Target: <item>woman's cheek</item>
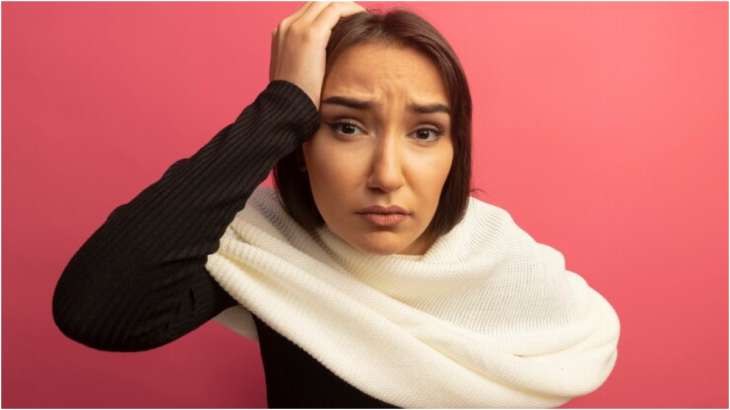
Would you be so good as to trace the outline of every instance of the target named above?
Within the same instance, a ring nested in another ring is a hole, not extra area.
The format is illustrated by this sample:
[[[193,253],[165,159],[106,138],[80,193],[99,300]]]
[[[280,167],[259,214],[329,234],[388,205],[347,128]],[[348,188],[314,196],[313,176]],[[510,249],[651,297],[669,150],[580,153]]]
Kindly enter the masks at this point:
[[[430,181],[435,182],[446,178],[451,166],[453,158],[453,150],[448,146],[444,147],[436,147],[428,150],[418,149],[408,153],[408,155],[403,162],[409,164],[408,167],[412,173],[416,173],[418,176],[429,179]]]
[[[356,170],[357,164],[357,156],[351,150],[347,149],[346,144],[330,144],[320,151],[320,156],[318,164],[321,170],[322,177],[334,186],[337,185],[348,184],[348,181],[357,174]]]
[[[315,137],[320,137],[304,143],[303,149],[307,162],[310,173],[310,177],[314,177],[318,179],[321,185],[337,183],[341,184],[344,179],[347,179],[351,166],[348,167],[352,153],[347,150],[346,144],[339,144],[326,140],[330,137],[326,135],[318,135]]]

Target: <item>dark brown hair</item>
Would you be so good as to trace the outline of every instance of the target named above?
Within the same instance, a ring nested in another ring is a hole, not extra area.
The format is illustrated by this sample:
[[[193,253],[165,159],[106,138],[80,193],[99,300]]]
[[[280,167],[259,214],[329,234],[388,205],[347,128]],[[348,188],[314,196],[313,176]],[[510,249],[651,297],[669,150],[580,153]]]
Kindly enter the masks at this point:
[[[467,80],[457,56],[443,36],[427,21],[410,11],[397,7],[384,14],[380,14],[373,9],[341,18],[333,28],[326,50],[326,73],[338,56],[349,47],[370,42],[380,42],[413,48],[427,56],[437,67],[447,90],[451,112],[451,132],[454,155],[451,168],[442,190],[435,215],[424,233],[428,237],[435,238],[448,232],[464,217],[470,194],[471,170],[471,118],[472,114],[471,99]],[[276,187],[286,210],[298,223],[311,232],[325,223],[315,204],[307,174],[298,169],[304,164],[302,149],[300,145],[295,151],[281,159],[274,168],[274,178]]]

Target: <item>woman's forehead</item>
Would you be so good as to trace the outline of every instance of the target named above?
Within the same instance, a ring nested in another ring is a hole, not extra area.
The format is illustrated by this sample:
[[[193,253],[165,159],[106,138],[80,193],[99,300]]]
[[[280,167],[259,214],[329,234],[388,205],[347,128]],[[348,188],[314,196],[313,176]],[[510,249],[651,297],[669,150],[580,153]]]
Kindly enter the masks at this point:
[[[359,100],[378,101],[405,99],[410,103],[421,104],[432,104],[436,103],[447,104],[448,100],[445,86],[438,68],[427,58],[415,50],[401,47],[371,45],[367,44],[354,47],[345,51],[337,59],[328,72],[323,89],[323,99],[334,96],[341,96]]]

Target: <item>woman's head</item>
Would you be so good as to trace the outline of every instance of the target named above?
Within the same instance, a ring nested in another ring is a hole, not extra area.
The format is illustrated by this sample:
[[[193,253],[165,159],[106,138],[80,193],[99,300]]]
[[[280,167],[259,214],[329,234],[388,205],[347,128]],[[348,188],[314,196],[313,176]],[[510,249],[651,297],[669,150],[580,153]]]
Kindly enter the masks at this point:
[[[321,125],[314,135],[293,153],[283,158],[273,169],[276,186],[287,210],[304,228],[312,230],[326,224],[329,230],[350,244],[364,251],[381,254],[423,254],[439,236],[447,232],[462,219],[468,203],[471,171],[471,100],[466,79],[457,57],[445,40],[429,23],[412,13],[402,10],[393,10],[385,14],[361,13],[342,18],[333,29],[326,51],[326,69],[320,103]],[[357,212],[370,205],[398,205],[411,213],[400,222],[384,228]],[[351,102],[366,102],[370,105],[357,107]]]

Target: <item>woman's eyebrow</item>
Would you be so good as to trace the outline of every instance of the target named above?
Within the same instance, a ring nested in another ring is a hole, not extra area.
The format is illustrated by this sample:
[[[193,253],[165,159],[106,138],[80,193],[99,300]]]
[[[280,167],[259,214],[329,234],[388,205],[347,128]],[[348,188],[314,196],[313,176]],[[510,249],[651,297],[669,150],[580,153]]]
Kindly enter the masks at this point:
[[[374,104],[370,101],[360,100],[348,97],[338,96],[332,96],[323,100],[322,105],[327,104],[340,105],[359,110],[371,110]],[[413,112],[423,114],[442,112],[450,115],[451,113],[449,109],[446,105],[439,103],[434,103],[425,105],[415,104],[409,104],[408,109]]]

